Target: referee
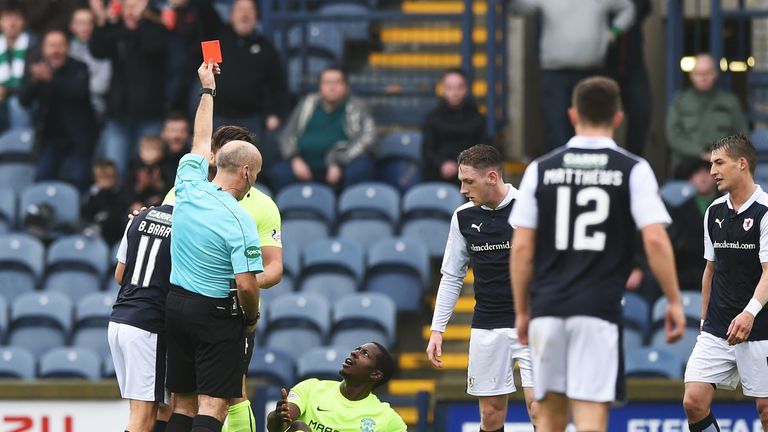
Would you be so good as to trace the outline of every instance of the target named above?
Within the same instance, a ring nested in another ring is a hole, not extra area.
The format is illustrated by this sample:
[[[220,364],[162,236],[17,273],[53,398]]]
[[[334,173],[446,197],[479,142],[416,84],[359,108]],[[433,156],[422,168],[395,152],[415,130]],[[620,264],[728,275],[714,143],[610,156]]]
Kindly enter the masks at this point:
[[[258,316],[259,286],[255,273],[262,272],[261,250],[254,221],[237,204],[252,187],[261,168],[261,158],[257,149],[249,143],[238,141],[229,142],[218,152],[216,177],[208,183],[208,158],[211,152],[213,101],[215,93],[215,73],[219,72],[218,65],[211,62],[201,65],[198,72],[202,86],[191,152],[182,158],[177,169],[176,200],[171,246],[172,266],[170,278],[172,286],[166,302],[166,329],[168,341],[168,366],[167,389],[175,394],[175,407],[166,430],[170,432],[194,432],[220,431],[227,412],[228,399],[241,396],[242,360],[245,345],[245,334],[254,331]],[[232,284],[238,289],[229,291]]]

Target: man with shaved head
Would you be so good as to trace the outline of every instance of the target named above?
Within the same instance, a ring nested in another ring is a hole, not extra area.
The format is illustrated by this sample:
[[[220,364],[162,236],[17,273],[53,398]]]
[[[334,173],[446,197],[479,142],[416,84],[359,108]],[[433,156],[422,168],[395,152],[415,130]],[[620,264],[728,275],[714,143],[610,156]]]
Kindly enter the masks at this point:
[[[170,279],[172,286],[166,301],[166,331],[168,343],[168,364],[167,389],[175,394],[174,411],[165,430],[169,432],[219,432],[227,413],[228,399],[241,397],[242,363],[246,335],[254,331],[258,319],[259,281],[256,276],[263,271],[260,242],[254,221],[238,204],[250,191],[261,168],[261,155],[251,143],[237,140],[225,144],[217,154],[217,175],[208,182],[208,164],[211,157],[213,101],[216,84],[214,76],[219,72],[218,65],[212,62],[201,65],[198,71],[202,87],[200,94],[201,98],[195,121],[192,151],[181,159],[177,171],[171,247],[172,265]]]

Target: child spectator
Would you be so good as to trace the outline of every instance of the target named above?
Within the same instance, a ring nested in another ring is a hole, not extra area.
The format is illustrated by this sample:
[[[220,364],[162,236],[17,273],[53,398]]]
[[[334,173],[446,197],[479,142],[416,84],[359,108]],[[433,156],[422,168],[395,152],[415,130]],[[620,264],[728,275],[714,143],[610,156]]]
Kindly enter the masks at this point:
[[[143,136],[139,144],[139,159],[132,163],[129,175],[130,180],[128,184],[131,189],[133,205],[140,204],[147,207],[161,204],[165,193],[172,185],[172,179],[168,179],[164,174],[164,167],[166,150],[163,142],[158,136]]]
[[[93,170],[93,175],[95,182],[91,188],[82,209],[83,221],[98,226],[103,239],[110,245],[115,244],[121,238],[125,224],[125,217],[127,205],[126,195],[119,183],[117,167],[114,162],[107,160],[100,160],[95,163]]]

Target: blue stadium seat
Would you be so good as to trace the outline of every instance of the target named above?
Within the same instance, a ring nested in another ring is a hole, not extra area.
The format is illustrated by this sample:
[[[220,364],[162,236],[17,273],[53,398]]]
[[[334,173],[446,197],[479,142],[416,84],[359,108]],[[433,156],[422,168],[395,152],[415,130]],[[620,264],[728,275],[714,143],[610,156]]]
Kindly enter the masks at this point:
[[[103,359],[102,377],[107,379],[112,378],[116,378],[116,373],[114,364],[113,359],[111,353]]]
[[[258,348],[254,350],[247,372],[249,378],[259,378],[267,380],[270,384],[286,388],[289,388],[296,383],[295,374],[294,359],[289,355],[284,353],[279,350],[266,348]]]
[[[639,348],[627,351],[625,374],[628,377],[663,377],[671,379],[682,379],[682,361],[674,352],[660,348]]]
[[[464,197],[460,194],[457,186],[449,183],[427,183],[414,186],[405,195],[403,199],[403,216],[401,230],[401,236],[414,239],[420,239],[429,252],[431,257],[437,258],[443,255],[448,235],[452,215],[456,208],[465,203]]]
[[[321,22],[316,23],[308,23],[306,26],[306,51],[316,55],[327,56],[327,58],[339,63],[343,61],[344,57],[344,43],[342,34],[334,23]],[[293,25],[288,32],[288,51],[294,53],[299,53],[302,42],[302,25]]]
[[[353,241],[341,239],[329,239],[310,243],[305,250],[301,280],[299,292],[316,293],[322,295],[331,301],[340,297],[354,293],[362,280],[364,273],[364,252],[360,245]]]
[[[650,324],[650,319],[649,306],[646,300],[641,296],[635,293],[630,292],[626,292],[622,300],[624,322],[627,327],[638,331],[644,334],[648,331]]]
[[[284,274],[283,275],[280,282],[274,286],[267,288],[262,288],[260,291],[260,300],[262,305],[267,305],[271,302],[280,297],[290,294],[294,292],[294,283],[293,279],[290,275]]]
[[[86,348],[77,348],[67,347],[65,348],[55,348],[44,354],[40,359],[39,378],[78,378],[92,380],[97,380],[102,378],[102,360],[96,352]]]
[[[676,354],[678,358],[680,358],[682,362],[687,362],[688,359],[696,343],[697,338],[699,334],[699,327],[697,324],[695,327],[688,325],[683,338],[674,343],[668,345],[664,332],[664,328],[658,328],[652,333],[650,338],[649,347],[659,349],[666,349]]]
[[[27,128],[10,129],[0,135],[0,160],[4,160],[10,158],[18,159],[18,157],[31,157],[34,151],[34,130]]]
[[[115,298],[110,294],[100,292],[89,294],[77,302],[75,309],[74,331],[72,339],[72,345],[78,347],[88,348],[93,350],[102,356],[106,356],[110,351],[107,339],[107,329]]]
[[[34,355],[39,356],[49,349],[65,345],[72,326],[72,303],[68,297],[60,293],[41,293],[35,292],[24,294],[13,301],[11,311],[10,333],[8,337],[8,345],[22,347],[30,350]]]
[[[324,222],[329,225],[335,222],[336,214],[335,210],[336,206],[336,198],[332,189],[324,184],[314,183],[303,183],[289,186],[281,190],[277,197],[277,203],[284,221],[287,220],[302,219],[319,220]]]
[[[690,291],[681,291],[681,300],[683,304],[684,313],[686,317],[689,326],[697,328],[700,326],[701,313],[702,309],[702,298],[700,292]],[[664,316],[668,303],[666,297],[662,296],[655,303],[652,310],[652,327],[657,328],[663,326]]]
[[[425,247],[419,241],[399,238],[382,240],[374,245],[369,251],[366,278],[364,284],[364,291],[383,293],[394,301],[398,311],[417,311],[420,307],[422,294],[429,281],[429,254]]]
[[[355,347],[367,342],[375,341],[389,347],[394,344],[396,332],[396,307],[394,301],[385,295],[371,292],[352,295],[341,298],[334,303],[333,310],[333,329],[331,339],[331,346],[346,346]]]
[[[768,181],[768,162],[757,162],[756,167],[754,178],[757,183],[763,183]]]
[[[335,4],[328,4],[321,6],[318,11],[320,15],[351,15],[359,18],[354,21],[328,21],[328,23],[334,26],[341,31],[344,40],[357,41],[365,41],[369,39],[369,20],[366,18],[370,11],[369,7],[363,4],[353,3],[339,3]]]
[[[29,350],[19,347],[5,346],[0,348],[0,379],[34,379],[36,364],[35,357]]]
[[[80,214],[79,212],[80,198],[77,189],[73,186],[64,182],[54,181],[47,181],[33,184],[24,189],[21,193],[19,211],[19,220],[23,222],[25,214],[29,211],[30,206],[35,206],[43,204],[48,204],[54,209],[56,222],[67,225],[74,225],[78,222]]]
[[[348,355],[350,351],[345,349],[344,350],[334,347],[319,347],[306,350],[300,356],[297,361],[297,380],[300,381],[310,378],[315,378],[323,380],[338,380],[343,361]]]
[[[286,275],[292,276],[295,281],[300,276],[301,270],[301,253],[300,244],[295,244],[285,245],[285,241],[283,239],[283,266],[284,276]]]
[[[308,239],[319,240],[327,237],[330,231],[330,227],[335,223],[335,213],[336,201],[335,194],[328,186],[316,183],[289,185],[279,192],[276,201],[282,216],[282,236],[283,244],[287,247],[293,247],[305,245]]]
[[[17,213],[16,206],[16,195],[13,189],[6,187],[0,187],[0,234],[5,234],[14,229],[16,225],[16,217]]]
[[[17,296],[34,291],[43,273],[45,248],[42,243],[35,238],[25,234],[9,234],[0,236],[0,295],[4,296],[8,302],[12,302]]]
[[[0,342],[5,340],[5,335],[7,332],[9,325],[9,306],[7,300],[0,294]]]
[[[407,132],[396,132],[389,135],[379,142],[377,149],[377,179],[394,187],[402,193],[421,181],[422,151],[422,136],[420,132],[414,131]]]
[[[632,349],[644,347],[644,335],[639,331],[634,329],[628,328],[623,328],[623,340],[624,352],[627,352]]]
[[[0,184],[10,188],[16,191],[21,191],[33,184],[34,182],[36,170],[34,163],[30,162],[0,162]]]
[[[670,180],[663,185],[660,190],[661,197],[666,204],[672,207],[677,207],[681,205],[690,198],[694,196],[696,192],[692,184],[686,180]]]
[[[339,216],[340,224],[338,230],[339,237],[356,241],[362,245],[365,250],[369,249],[377,240],[393,236],[394,228],[399,223],[400,209],[400,196],[396,189],[384,183],[375,183],[371,182],[355,185],[343,191],[339,200]]]
[[[759,154],[768,154],[768,129],[760,128],[753,131],[750,136],[750,140],[755,148]]]
[[[67,294],[74,302],[88,294],[100,291],[101,285],[109,265],[108,255],[109,249],[102,239],[97,237],[91,238],[80,235],[73,235],[58,239],[49,247],[47,261],[47,276],[44,286],[44,290],[50,292],[59,292]]]
[[[330,304],[323,296],[311,293],[301,293],[282,296],[269,304],[267,308],[267,318],[265,342],[264,346],[284,351],[295,358],[300,352],[323,344],[327,337],[330,327]],[[302,347],[298,351],[296,347]]]

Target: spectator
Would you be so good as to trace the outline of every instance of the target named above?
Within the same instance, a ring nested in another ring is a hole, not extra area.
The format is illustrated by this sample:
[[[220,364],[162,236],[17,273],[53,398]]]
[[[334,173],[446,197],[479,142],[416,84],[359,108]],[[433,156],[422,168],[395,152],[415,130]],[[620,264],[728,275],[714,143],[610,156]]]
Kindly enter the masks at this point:
[[[214,128],[225,124],[245,127],[263,139],[263,130],[274,131],[280,126],[280,116],[287,99],[287,90],[285,78],[277,52],[269,40],[255,31],[257,23],[257,8],[255,0],[235,0],[230,15],[230,26],[223,29],[220,36],[222,55],[225,60],[225,72],[218,78],[217,91],[217,108],[214,120]]]
[[[511,10],[520,13],[541,12],[540,61],[541,72],[540,85],[540,101],[546,146],[548,150],[561,146],[575,134],[566,113],[571,105],[572,91],[577,83],[583,79],[600,73],[603,69],[607,48],[619,36],[630,28],[634,20],[635,10],[631,0],[614,0],[585,2],[569,0],[511,0]]]
[[[133,206],[140,204],[146,207],[160,205],[166,192],[171,187],[173,179],[167,178],[164,170],[165,164],[165,146],[162,140],[156,136],[145,136],[140,139],[139,150],[139,158],[131,163],[128,185],[131,189]]]
[[[201,60],[200,41],[217,39],[222,25],[219,15],[210,0],[201,1],[197,0],[168,0],[165,4],[162,15],[164,24],[170,33],[166,94],[168,99],[168,104],[171,110],[187,112],[190,108],[190,90],[194,89],[197,97],[196,75],[189,72],[196,70]]]
[[[165,145],[167,153],[165,160],[168,168],[170,168],[170,178],[174,177],[180,159],[191,149],[189,123],[186,117],[182,113],[172,112],[166,118],[160,136]]]
[[[37,163],[37,180],[63,179],[73,183],[83,191],[88,188],[92,153],[96,143],[98,131],[90,98],[88,69],[85,64],[69,57],[68,38],[62,30],[52,30],[44,36],[42,48],[42,57],[28,65],[28,69],[19,93],[19,99],[24,106],[29,107],[36,105],[35,120],[39,153]]]
[[[28,50],[32,47],[34,41],[32,35],[25,31],[25,19],[20,4],[14,1],[10,1],[0,6],[0,45],[0,102],[3,102],[4,127],[27,127],[31,125],[31,119],[27,110],[22,107],[18,100],[17,93],[22,82]]]
[[[95,163],[93,170],[94,183],[90,189],[85,203],[82,209],[82,214],[85,222],[94,224],[99,227],[102,238],[110,245],[114,244],[121,238],[125,221],[125,211],[127,207],[126,194],[120,184],[117,168],[113,161],[100,160]]]
[[[92,104],[99,118],[103,119],[106,112],[106,96],[108,92],[112,73],[112,67],[110,61],[96,59],[91,53],[89,45],[94,29],[94,22],[95,18],[93,12],[87,8],[81,8],[74,11],[71,16],[69,28],[73,36],[70,41],[70,53],[71,57],[85,63],[88,67],[90,75],[90,87]]]
[[[27,19],[29,30],[36,34],[43,34],[49,30],[66,30],[68,25],[68,21],[74,11],[84,3],[84,0],[65,0],[31,1],[27,0],[22,2],[24,15]]]
[[[644,148],[647,142],[651,118],[651,89],[644,58],[643,22],[651,11],[651,0],[633,0],[636,11],[636,17],[635,22],[629,30],[618,38],[616,42],[610,46],[606,63],[608,75],[615,79],[619,84],[621,89],[623,108],[627,122],[626,135],[626,148],[637,155],[643,156]]]
[[[676,177],[689,179],[697,193],[678,207],[669,209],[673,221],[668,230],[673,245],[678,271],[679,284],[682,289],[700,290],[705,262],[704,255],[704,246],[702,240],[704,236],[703,222],[705,213],[710,204],[719,196],[715,182],[710,173],[710,162],[697,158],[689,158],[682,161],[679,165],[676,173]]]
[[[466,73],[459,69],[448,69],[441,78],[442,94],[437,105],[426,117],[422,126],[423,141],[422,150],[424,163],[423,174],[426,181],[445,181],[454,182],[458,173],[457,157],[461,151],[478,144],[486,143],[484,117],[479,111],[469,94],[469,87]]]
[[[165,94],[164,85],[165,69],[168,41],[168,32],[147,9],[147,0],[124,0],[120,17],[108,13],[101,0],[91,0],[91,7],[96,18],[96,27],[89,43],[93,56],[100,59],[109,59],[112,65],[112,76],[107,105],[107,121],[103,136],[103,147],[101,152],[104,157],[115,161],[124,178],[129,161],[135,160],[138,140],[143,136],[159,134],[164,116],[164,104],[159,102]]]
[[[739,101],[735,95],[729,92],[715,88],[718,72],[714,59],[708,54],[701,54],[695,57],[695,65],[690,74],[691,86],[676,95],[667,113],[666,125],[667,137],[670,148],[672,168],[676,168],[684,157],[701,157],[709,161],[708,149],[711,144],[722,137],[740,133],[748,133],[748,126]]]
[[[311,181],[324,182],[332,186],[346,186],[373,179],[374,165],[370,154],[373,150],[375,135],[375,123],[365,103],[355,96],[351,96],[345,72],[337,67],[329,67],[320,74],[319,93],[313,93],[303,98],[294,110],[279,137],[280,150],[286,160],[276,165],[273,171],[272,184],[277,189],[298,181],[305,182]]]

